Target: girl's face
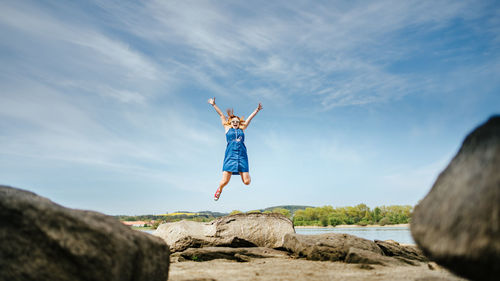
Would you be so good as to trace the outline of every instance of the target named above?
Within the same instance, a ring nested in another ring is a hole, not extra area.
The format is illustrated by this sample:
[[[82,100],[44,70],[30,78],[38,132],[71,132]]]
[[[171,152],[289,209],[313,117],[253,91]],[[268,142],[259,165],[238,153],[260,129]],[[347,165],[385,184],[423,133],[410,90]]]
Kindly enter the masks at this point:
[[[236,129],[239,128],[240,122],[241,121],[237,118],[235,117],[231,119],[231,126]]]

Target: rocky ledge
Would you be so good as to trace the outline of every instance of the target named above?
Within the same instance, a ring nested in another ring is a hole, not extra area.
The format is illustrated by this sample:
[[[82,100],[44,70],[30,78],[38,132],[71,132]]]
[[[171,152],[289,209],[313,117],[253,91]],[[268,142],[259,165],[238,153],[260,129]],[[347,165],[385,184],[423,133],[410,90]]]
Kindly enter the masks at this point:
[[[402,245],[394,241],[373,241],[346,234],[333,233],[318,235],[304,235],[296,234],[291,221],[280,214],[237,214],[218,219],[208,223],[187,221],[162,224],[153,234],[165,240],[171,246],[171,280],[276,280],[305,279],[312,280],[339,279],[366,280],[377,279],[372,276],[382,275],[384,280],[414,280],[418,278],[449,280],[462,280],[436,265],[428,265],[428,260],[416,246]],[[335,270],[330,272],[324,270]]]
[[[162,224],[153,234],[162,238],[168,243],[176,261],[204,261],[218,259],[224,259],[245,262],[258,258],[300,258],[317,261],[339,261],[360,264],[393,265],[411,265],[418,266],[428,261],[419,249],[414,246],[401,245],[393,241],[373,241],[346,234],[333,233],[318,235],[304,235],[296,234],[291,221],[287,218],[279,214],[258,214],[238,214],[220,218],[209,223],[186,221]]]
[[[172,254],[171,261],[170,280],[335,280],[463,280],[428,260],[416,246],[400,244],[394,241],[373,241],[346,234],[301,235],[295,233],[292,223],[286,217],[276,214],[237,214],[207,223],[184,221],[162,224],[154,234],[171,243]],[[273,243],[268,243],[260,237],[261,232]],[[272,228],[273,224],[281,227]]]

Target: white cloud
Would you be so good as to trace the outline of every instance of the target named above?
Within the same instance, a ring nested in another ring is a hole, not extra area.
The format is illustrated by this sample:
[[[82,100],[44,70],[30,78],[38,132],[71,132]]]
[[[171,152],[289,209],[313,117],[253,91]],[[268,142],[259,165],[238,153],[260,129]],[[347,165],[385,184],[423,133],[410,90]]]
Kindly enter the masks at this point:
[[[102,86],[99,92],[99,93],[103,95],[103,96],[107,96],[122,102],[125,103],[131,103],[144,104],[146,100],[144,95],[137,92],[130,91],[126,90],[120,90],[112,88],[107,86]]]
[[[129,45],[123,43],[109,38],[101,34],[91,32],[81,31],[79,35],[72,38],[67,35],[75,33],[67,32],[68,30],[64,30],[66,34],[62,35],[72,43],[75,44],[90,48],[100,54],[105,58],[109,60],[109,64],[115,64],[124,67],[128,70],[127,76],[131,78],[134,77],[138,77],[153,80],[159,79],[160,75],[155,65],[148,59],[136,51],[132,50]]]
[[[151,95],[142,91],[126,91],[115,85],[119,82],[130,87],[141,88],[152,82],[161,78],[163,84],[167,78],[167,72],[158,67],[152,60],[119,39],[105,34],[88,23],[78,23],[58,18],[56,13],[50,13],[33,5],[14,4],[10,5],[4,3],[1,8],[0,26],[6,33],[15,35],[14,39],[2,43],[18,56],[12,58],[14,65],[24,75],[28,74],[51,83],[83,89],[85,88],[94,90],[99,87],[92,85],[100,85],[101,89],[111,90],[108,96],[117,98],[119,102],[142,102]],[[8,65],[4,65],[4,73],[12,72]],[[23,34],[19,38],[17,34]],[[31,43],[31,47],[26,46]]]

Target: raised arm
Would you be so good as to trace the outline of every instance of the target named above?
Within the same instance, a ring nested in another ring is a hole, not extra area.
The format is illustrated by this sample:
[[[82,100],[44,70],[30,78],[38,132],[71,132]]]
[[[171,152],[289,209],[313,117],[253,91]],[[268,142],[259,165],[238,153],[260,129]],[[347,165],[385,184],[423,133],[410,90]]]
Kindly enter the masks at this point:
[[[221,120],[223,126],[226,126],[226,118],[222,112],[215,103],[215,97],[208,100],[208,103],[212,105],[218,114],[220,116]]]
[[[258,106],[251,114],[247,119],[245,122],[245,126],[244,129],[246,129],[250,123],[251,121],[259,111],[263,109],[262,105],[261,104],[260,102],[258,105]]]

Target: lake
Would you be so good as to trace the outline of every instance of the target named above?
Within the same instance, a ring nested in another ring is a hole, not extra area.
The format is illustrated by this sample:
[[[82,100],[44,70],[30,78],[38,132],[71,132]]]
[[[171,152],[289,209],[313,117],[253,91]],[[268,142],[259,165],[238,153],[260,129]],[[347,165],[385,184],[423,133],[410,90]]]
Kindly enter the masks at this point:
[[[301,234],[305,234],[309,235],[329,233],[344,233],[354,235],[363,238],[371,240],[393,240],[405,244],[416,244],[412,238],[409,227],[401,227],[363,227],[341,228],[296,228],[296,233]]]
[[[354,235],[363,238],[371,240],[393,240],[403,244],[416,244],[412,238],[409,227],[353,227],[351,228],[296,228],[296,233],[301,234],[305,234],[309,235],[329,233],[344,233]],[[152,230],[147,230],[144,232],[152,233]]]

